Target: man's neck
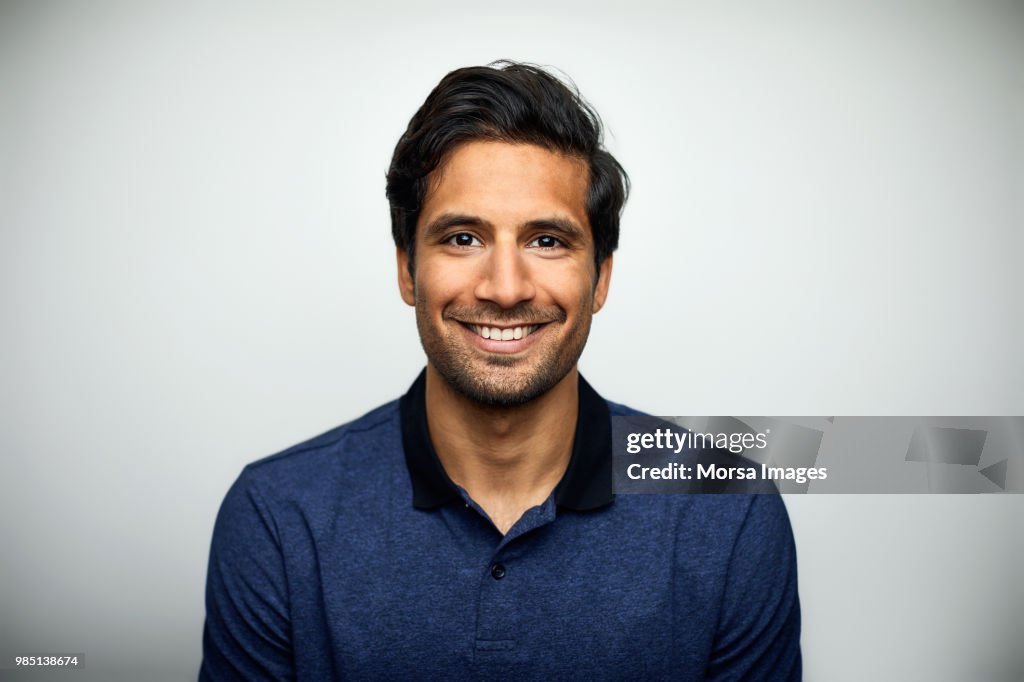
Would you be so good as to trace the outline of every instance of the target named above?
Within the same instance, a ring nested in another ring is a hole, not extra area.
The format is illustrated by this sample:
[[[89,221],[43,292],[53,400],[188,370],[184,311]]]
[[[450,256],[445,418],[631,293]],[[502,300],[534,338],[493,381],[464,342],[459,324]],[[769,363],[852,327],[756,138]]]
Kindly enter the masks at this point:
[[[548,392],[533,401],[516,407],[502,408],[483,405],[458,393],[428,364],[426,382],[427,422],[431,440],[442,464],[451,480],[461,486],[487,513],[502,534],[506,533],[525,511],[540,504],[549,496],[564,474],[570,459],[578,412],[578,374],[575,368]]]

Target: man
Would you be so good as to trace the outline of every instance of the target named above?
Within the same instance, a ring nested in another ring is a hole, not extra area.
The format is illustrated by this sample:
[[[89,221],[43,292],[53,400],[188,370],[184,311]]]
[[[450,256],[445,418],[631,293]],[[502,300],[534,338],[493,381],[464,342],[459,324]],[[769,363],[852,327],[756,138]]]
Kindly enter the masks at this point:
[[[208,579],[202,679],[645,679],[795,679],[800,677],[799,618],[793,542],[782,501],[774,495],[612,495],[610,419],[637,412],[602,399],[576,371],[593,316],[606,302],[627,182],[621,167],[601,146],[600,120],[573,90],[541,69],[511,62],[453,71],[430,94],[397,145],[387,182],[401,295],[414,310],[428,365],[405,396],[331,432],[246,467],[224,501],[214,532]]]

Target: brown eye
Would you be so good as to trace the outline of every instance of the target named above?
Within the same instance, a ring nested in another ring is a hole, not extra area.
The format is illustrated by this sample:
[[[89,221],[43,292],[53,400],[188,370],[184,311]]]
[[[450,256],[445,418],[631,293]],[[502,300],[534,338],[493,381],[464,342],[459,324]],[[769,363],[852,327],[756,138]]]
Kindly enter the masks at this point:
[[[564,245],[558,238],[549,235],[544,235],[534,239],[531,243],[532,246],[543,249],[553,249]]]
[[[479,245],[480,242],[472,235],[468,233],[458,233],[444,240],[448,243],[460,247],[469,247]]]

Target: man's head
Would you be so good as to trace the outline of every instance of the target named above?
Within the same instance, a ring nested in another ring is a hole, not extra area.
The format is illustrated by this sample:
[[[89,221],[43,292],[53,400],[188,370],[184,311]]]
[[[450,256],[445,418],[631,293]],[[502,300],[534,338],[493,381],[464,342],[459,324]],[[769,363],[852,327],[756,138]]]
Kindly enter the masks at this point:
[[[387,193],[391,206],[393,236],[398,248],[399,278],[403,299],[416,307],[419,332],[431,366],[457,391],[481,403],[505,406],[521,404],[544,394],[573,370],[587,338],[591,315],[604,304],[628,181],[620,165],[601,146],[601,127],[596,114],[565,84],[537,67],[501,62],[498,66],[460,69],[447,75],[428,97],[398,143],[388,175]]]

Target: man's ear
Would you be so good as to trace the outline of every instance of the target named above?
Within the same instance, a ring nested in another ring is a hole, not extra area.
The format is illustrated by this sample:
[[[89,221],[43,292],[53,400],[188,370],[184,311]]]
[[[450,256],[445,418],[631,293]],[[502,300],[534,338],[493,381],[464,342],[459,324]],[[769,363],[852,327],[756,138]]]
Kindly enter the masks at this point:
[[[595,286],[594,293],[592,313],[597,313],[604,305],[607,298],[612,268],[612,256],[608,255],[599,267],[597,281]]]
[[[414,280],[409,268],[409,254],[403,249],[399,247],[396,250],[398,282],[400,293],[402,298],[409,306],[415,306],[415,293]]]

